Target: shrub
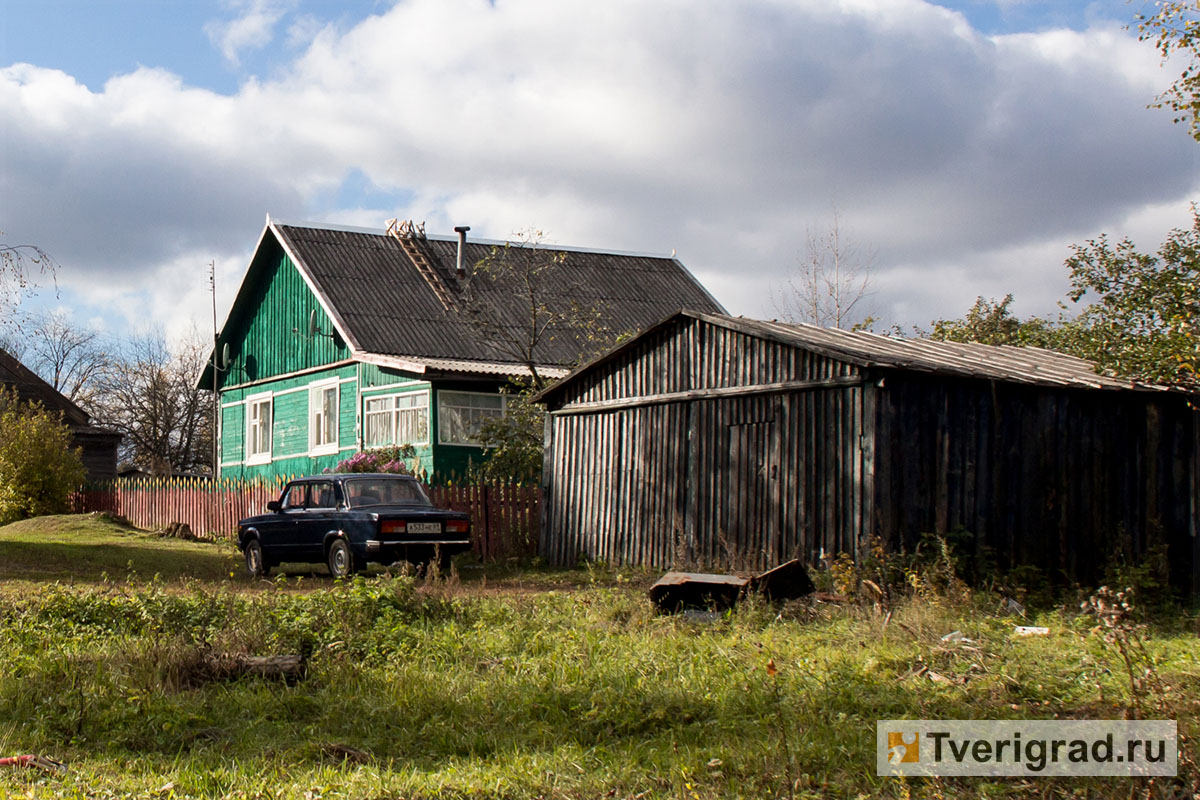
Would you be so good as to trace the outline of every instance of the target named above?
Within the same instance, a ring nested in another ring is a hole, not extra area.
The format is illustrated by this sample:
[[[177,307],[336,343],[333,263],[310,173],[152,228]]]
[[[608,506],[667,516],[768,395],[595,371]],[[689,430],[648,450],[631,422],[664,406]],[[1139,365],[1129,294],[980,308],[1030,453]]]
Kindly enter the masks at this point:
[[[39,404],[22,403],[13,389],[0,389],[0,525],[25,518],[68,511],[69,493],[85,482],[86,474],[77,449],[72,447],[72,434],[61,420],[61,414],[51,413]]]
[[[333,472],[340,473],[382,473],[413,474],[404,460],[415,457],[415,449],[410,445],[402,445],[362,451],[338,463]]]

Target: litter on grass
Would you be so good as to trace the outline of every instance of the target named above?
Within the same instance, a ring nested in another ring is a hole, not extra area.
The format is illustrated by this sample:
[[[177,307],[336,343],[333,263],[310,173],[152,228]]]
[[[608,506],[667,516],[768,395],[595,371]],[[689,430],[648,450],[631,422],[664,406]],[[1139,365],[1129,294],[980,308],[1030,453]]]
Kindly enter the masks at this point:
[[[1014,634],[1019,637],[1036,636],[1048,636],[1050,632],[1049,627],[1033,626],[1016,626],[1014,629]]]
[[[0,767],[17,767],[41,769],[48,772],[61,773],[67,772],[67,767],[64,763],[48,757],[37,755],[23,755],[19,756],[0,758]]]

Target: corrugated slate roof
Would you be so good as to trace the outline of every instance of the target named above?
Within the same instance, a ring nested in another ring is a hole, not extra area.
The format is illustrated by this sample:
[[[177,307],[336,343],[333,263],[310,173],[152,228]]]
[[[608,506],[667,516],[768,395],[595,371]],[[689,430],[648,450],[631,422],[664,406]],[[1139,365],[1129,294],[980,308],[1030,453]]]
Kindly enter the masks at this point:
[[[806,324],[794,324],[729,317],[722,315],[695,314],[700,318],[748,333],[778,340],[864,366],[897,368],[934,373],[1039,385],[1076,388],[1166,390],[1167,387],[1152,386],[1097,373],[1092,362],[1078,357],[1038,348],[939,341],[929,339],[901,338],[871,333],[824,328]]]
[[[528,312],[516,285],[475,275],[467,283],[456,278],[457,240],[432,236],[419,242],[457,305],[448,311],[397,240],[384,233],[274,223],[272,227],[343,326],[349,344],[358,352],[429,361],[431,368],[508,375],[521,371],[512,354],[484,340],[463,312],[467,290],[499,316],[497,323],[521,330]],[[722,314],[723,310],[677,259],[671,258],[544,247],[545,252],[565,252],[565,262],[557,271],[558,287],[545,293],[545,302],[563,310],[574,304],[599,307],[604,315],[604,323],[617,332],[641,330],[676,309],[685,307]],[[587,332],[562,330],[538,348],[537,364],[566,365],[573,362],[581,351],[574,338]],[[469,269],[491,252],[492,244],[467,240],[463,262]]]

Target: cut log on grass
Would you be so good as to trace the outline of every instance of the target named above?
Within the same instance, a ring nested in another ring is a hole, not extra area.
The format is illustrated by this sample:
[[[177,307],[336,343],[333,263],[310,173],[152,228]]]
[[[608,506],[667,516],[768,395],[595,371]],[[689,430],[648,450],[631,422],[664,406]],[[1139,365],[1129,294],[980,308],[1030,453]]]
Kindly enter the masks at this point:
[[[306,676],[306,662],[302,655],[255,656],[235,655],[211,656],[205,662],[211,680],[234,680],[245,676],[270,679],[281,679],[289,683],[298,682]]]

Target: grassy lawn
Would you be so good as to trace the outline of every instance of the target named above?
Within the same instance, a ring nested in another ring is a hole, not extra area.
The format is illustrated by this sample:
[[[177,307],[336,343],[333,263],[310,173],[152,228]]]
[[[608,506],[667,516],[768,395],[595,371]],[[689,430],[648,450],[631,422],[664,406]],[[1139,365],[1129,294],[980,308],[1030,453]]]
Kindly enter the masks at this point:
[[[62,515],[31,519],[0,527],[0,585],[39,583],[50,581],[88,583],[128,577],[149,579],[157,574],[164,580],[173,581],[189,577],[208,581],[221,580],[240,567],[240,555],[234,546],[161,538],[119,523],[106,515]]]
[[[425,582],[383,573],[337,584],[319,574],[254,581],[242,577],[236,549],[152,538],[100,522],[58,517],[42,539],[31,524],[0,529],[0,579],[21,589],[0,593],[0,756],[36,752],[70,763],[67,775],[0,769],[0,797],[427,798],[999,797],[1171,796],[1172,781],[1139,779],[893,779],[874,776],[875,720],[885,718],[1120,718],[1132,700],[1120,653],[1075,611],[1047,610],[1028,620],[1000,614],[994,596],[911,599],[884,617],[869,606],[751,601],[713,620],[656,615],[643,594],[649,576],[600,570],[569,572],[470,570],[448,580]],[[1195,758],[1200,671],[1194,618],[1179,613],[1145,633],[1153,673],[1167,687],[1148,710],[1179,719],[1186,757]],[[306,675],[294,681],[214,675],[209,656],[304,654]],[[1017,624],[1045,624],[1049,637],[1016,637]],[[956,629],[972,642],[942,641]],[[44,572],[22,571],[16,557]]]

